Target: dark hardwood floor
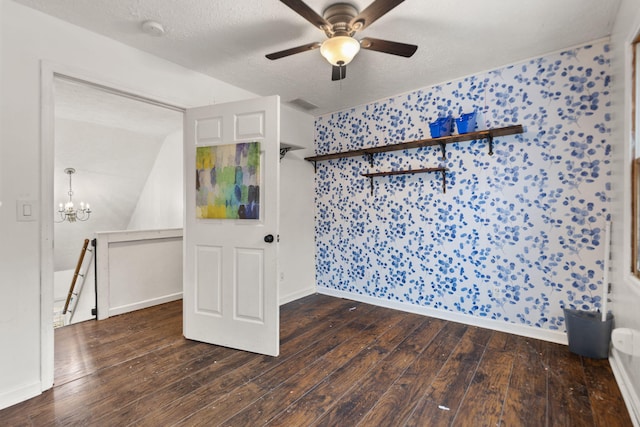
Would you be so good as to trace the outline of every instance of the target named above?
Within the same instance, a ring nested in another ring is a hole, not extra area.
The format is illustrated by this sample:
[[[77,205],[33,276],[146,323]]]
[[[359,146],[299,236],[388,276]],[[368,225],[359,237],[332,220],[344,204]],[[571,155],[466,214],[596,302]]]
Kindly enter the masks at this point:
[[[564,346],[316,294],[281,307],[281,356],[273,358],[185,340],[182,336],[181,300],[97,322],[91,321],[56,330],[55,387],[37,397],[1,411],[0,426],[92,425],[97,426],[213,426],[301,426],[314,425],[339,426],[628,426],[632,424],[607,360],[593,360],[574,355]]]

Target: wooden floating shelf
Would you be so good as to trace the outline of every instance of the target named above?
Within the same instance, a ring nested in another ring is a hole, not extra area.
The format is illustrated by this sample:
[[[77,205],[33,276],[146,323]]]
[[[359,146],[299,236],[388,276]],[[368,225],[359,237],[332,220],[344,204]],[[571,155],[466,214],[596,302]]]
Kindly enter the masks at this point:
[[[413,141],[388,145],[334,153],[307,157],[304,159],[313,163],[320,161],[351,157],[363,155],[368,157],[372,166],[374,154],[416,148],[432,146],[440,146],[443,154],[443,159],[446,159],[446,145],[452,143],[482,139],[487,139],[489,144],[489,155],[493,155],[493,138],[523,133],[523,129],[522,125],[514,125],[505,127],[476,131],[467,133]]]
[[[401,175],[421,173],[438,172],[442,172],[442,185],[443,193],[446,193],[446,171],[448,171],[448,168],[437,167],[439,168],[426,168],[406,170],[388,171],[368,173],[362,173],[361,175],[369,178],[370,182],[371,193],[373,196],[373,179],[376,177],[396,175]]]
[[[411,149],[432,146],[440,146],[442,152],[443,160],[446,160],[446,144],[483,139],[487,139],[488,143],[488,154],[493,156],[493,138],[496,137],[519,134],[524,132],[522,124],[477,131],[467,133],[393,144],[388,145],[334,153],[307,157],[304,159],[314,164],[314,169],[317,169],[317,162],[321,161],[344,158],[359,156],[366,156],[369,160],[371,166],[373,166],[373,159],[375,154],[380,153]],[[405,170],[364,173],[361,175],[369,178],[370,182],[371,193],[373,196],[373,181],[375,177],[421,173],[436,172],[441,172],[442,176],[442,185],[443,193],[446,193],[446,174],[447,168],[439,167],[435,168],[428,168]]]

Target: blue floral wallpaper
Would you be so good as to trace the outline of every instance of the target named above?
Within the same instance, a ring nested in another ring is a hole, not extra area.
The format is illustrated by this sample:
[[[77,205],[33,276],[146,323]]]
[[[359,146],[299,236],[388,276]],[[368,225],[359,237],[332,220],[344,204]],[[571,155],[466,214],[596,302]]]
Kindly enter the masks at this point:
[[[318,162],[316,177],[316,249],[318,286],[346,292],[552,330],[565,331],[562,306],[594,311],[601,306],[603,283],[604,231],[609,209],[610,177],[610,73],[608,44],[603,41],[354,108],[318,117],[315,126],[316,151],[321,154],[430,138],[428,123],[440,117],[477,111],[477,129],[523,124],[524,134],[495,138],[493,156],[489,156],[486,140],[448,144],[444,161],[439,146],[376,154],[372,167],[364,156]],[[443,193],[440,172],[375,178],[372,196],[369,180],[360,173],[447,166],[447,191]]]

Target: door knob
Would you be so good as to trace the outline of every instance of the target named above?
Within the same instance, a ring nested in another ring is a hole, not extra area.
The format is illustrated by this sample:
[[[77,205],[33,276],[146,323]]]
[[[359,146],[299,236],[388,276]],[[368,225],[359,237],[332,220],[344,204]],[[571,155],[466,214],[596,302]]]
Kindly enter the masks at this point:
[[[264,241],[267,243],[272,243],[274,240],[274,236],[271,234],[269,234],[264,237]]]

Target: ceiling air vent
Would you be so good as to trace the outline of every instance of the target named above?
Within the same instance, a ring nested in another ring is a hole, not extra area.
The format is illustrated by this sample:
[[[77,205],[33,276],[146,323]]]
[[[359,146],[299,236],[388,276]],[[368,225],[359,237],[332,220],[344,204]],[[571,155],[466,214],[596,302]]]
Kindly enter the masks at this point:
[[[310,111],[318,108],[318,106],[311,103],[303,99],[299,98],[298,98],[288,102],[293,106],[296,107],[305,111]]]

